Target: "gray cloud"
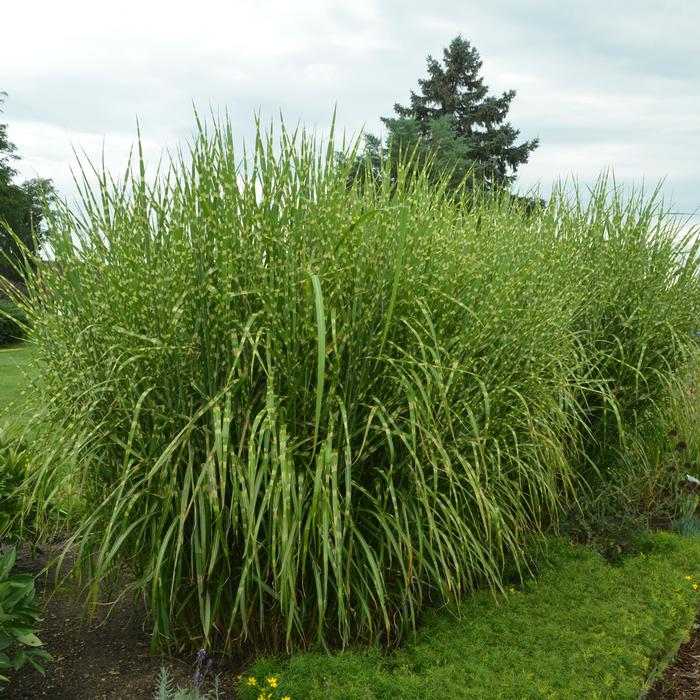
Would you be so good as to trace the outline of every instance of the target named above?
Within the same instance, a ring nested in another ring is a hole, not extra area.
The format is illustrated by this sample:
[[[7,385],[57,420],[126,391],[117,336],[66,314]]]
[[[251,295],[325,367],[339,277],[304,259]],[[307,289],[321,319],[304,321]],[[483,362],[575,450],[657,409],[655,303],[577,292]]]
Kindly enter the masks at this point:
[[[494,91],[517,89],[510,119],[524,138],[539,136],[542,144],[519,174],[523,189],[540,182],[545,192],[553,180],[573,173],[588,182],[602,169],[612,167],[622,182],[653,182],[665,176],[664,192],[682,212],[700,208],[700,175],[696,166],[700,147],[700,54],[696,47],[695,27],[700,26],[700,5],[693,0],[563,3],[552,0],[495,0],[490,3],[433,1],[359,0],[351,4],[334,0],[267,0],[257,3],[200,1],[195,12],[191,4],[125,0],[106,17],[100,4],[74,0],[40,7],[14,3],[5,10],[8,26],[16,27],[0,45],[1,88],[10,92],[4,117],[23,157],[23,173],[53,177],[64,192],[71,192],[68,166],[73,162],[71,142],[97,158],[104,146],[107,165],[121,170],[139,117],[149,159],[155,162],[164,146],[174,147],[192,133],[192,102],[205,111],[229,109],[238,135],[251,139],[254,111],[267,120],[282,110],[287,120],[327,131],[334,104],[338,106],[338,125],[349,133],[380,130],[380,115],[390,115],[394,102],[405,102],[425,70],[426,54],[439,57],[442,49],[459,31],[481,51],[486,81]]]

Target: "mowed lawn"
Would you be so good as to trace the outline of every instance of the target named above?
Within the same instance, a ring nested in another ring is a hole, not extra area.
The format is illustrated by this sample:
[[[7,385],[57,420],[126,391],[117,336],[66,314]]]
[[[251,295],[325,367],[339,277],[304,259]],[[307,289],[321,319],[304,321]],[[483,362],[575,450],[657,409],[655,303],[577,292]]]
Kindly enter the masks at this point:
[[[20,421],[27,408],[22,393],[28,386],[34,371],[31,362],[33,351],[31,347],[25,344],[0,349],[0,426],[8,422],[15,424]]]

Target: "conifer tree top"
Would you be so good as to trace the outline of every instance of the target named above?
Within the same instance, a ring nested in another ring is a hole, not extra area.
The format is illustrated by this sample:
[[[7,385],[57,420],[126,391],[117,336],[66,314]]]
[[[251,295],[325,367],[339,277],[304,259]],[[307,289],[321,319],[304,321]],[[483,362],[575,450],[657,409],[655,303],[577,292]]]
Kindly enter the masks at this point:
[[[452,161],[458,172],[472,171],[475,176],[484,178],[489,183],[512,181],[518,167],[527,162],[529,155],[538,146],[538,139],[516,143],[519,133],[506,119],[516,91],[510,89],[499,96],[491,96],[480,74],[483,64],[478,50],[460,35],[453,39],[443,53],[442,64],[431,56],[427,58],[428,77],[417,80],[420,92],[411,91],[409,107],[396,103],[394,109],[397,117],[381,118],[389,132],[389,137],[395,141],[409,133],[418,134],[427,147],[439,148],[438,160]],[[404,142],[404,148],[412,146]]]

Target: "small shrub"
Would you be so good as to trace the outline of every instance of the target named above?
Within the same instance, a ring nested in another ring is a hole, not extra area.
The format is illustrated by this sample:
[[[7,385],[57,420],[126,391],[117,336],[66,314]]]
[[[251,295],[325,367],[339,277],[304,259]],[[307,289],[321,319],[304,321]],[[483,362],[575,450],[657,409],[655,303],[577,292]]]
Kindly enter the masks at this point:
[[[649,531],[650,519],[629,506],[629,502],[623,490],[618,487],[607,486],[595,501],[585,502],[583,508],[573,508],[561,519],[560,532],[568,536],[575,542],[587,545],[599,552],[610,563],[620,565],[625,557],[641,552],[643,535]]]
[[[0,347],[21,341],[25,336],[25,326],[27,317],[23,310],[10,301],[0,299]]]
[[[42,641],[36,636],[39,630],[37,624],[40,618],[34,585],[34,578],[29,574],[11,574],[16,558],[16,550],[12,547],[0,557],[0,685],[9,681],[5,673],[9,670],[18,670],[28,663],[43,675],[44,669],[41,662],[52,658],[42,647]]]
[[[217,700],[219,696],[218,681],[215,688],[210,691],[205,691],[196,686],[192,685],[184,688],[176,686],[174,681],[166,668],[162,667],[157,682],[156,688],[153,695],[154,700]]]
[[[219,678],[215,677],[213,688],[207,692],[201,687],[212,665],[212,661],[205,658],[204,652],[200,651],[197,656],[196,669],[191,683],[186,687],[177,687],[166,667],[161,667],[154,695],[154,700],[218,700],[220,692]]]

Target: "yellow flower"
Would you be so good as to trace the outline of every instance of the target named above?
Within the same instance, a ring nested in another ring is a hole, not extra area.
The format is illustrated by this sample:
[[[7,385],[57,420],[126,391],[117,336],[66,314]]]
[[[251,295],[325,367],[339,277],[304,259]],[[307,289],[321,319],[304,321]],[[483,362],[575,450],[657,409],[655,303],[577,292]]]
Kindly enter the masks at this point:
[[[696,590],[700,587],[698,583],[693,583],[692,586],[694,590]]]
[[[692,577],[689,575],[688,575],[683,578],[687,581],[690,581]]]
[[[277,688],[278,686],[278,681],[276,677],[269,677],[266,679],[268,684],[271,688]]]
[[[271,696],[267,693],[263,692],[258,696],[258,700],[270,700],[271,698]]]
[[[280,700],[291,700],[291,697],[289,695],[287,695],[285,696]]]
[[[517,589],[513,586],[511,586],[509,587],[509,591],[512,595],[513,594],[517,593]]]
[[[642,559],[646,559],[646,556],[644,552],[640,552],[640,556]]]
[[[247,680],[247,685],[250,686],[255,686],[257,685],[257,681],[255,677],[249,677]]]

